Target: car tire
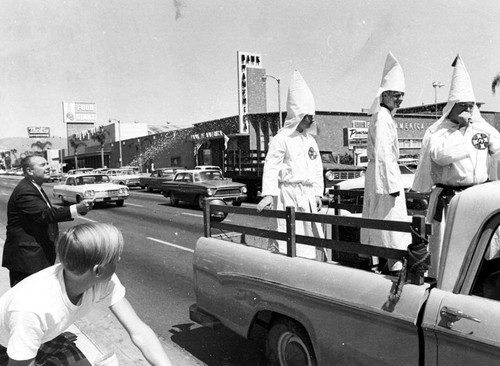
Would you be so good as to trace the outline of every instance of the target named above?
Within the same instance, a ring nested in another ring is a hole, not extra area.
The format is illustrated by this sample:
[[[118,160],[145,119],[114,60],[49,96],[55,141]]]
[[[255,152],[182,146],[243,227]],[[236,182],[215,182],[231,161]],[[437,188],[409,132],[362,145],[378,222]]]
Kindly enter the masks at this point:
[[[81,196],[77,195],[76,198],[76,203],[80,203],[82,200]]]
[[[153,189],[148,185],[145,186],[145,187],[148,192],[153,192]]]
[[[171,205],[176,206],[178,206],[179,202],[177,198],[176,198],[174,193],[172,192],[170,192],[169,196]]]
[[[118,207],[122,207],[124,204],[124,200],[117,200],[116,202],[116,206]]]
[[[205,206],[205,197],[201,195],[198,195],[195,200],[196,203],[199,209],[203,210]]]
[[[281,318],[274,321],[268,334],[266,349],[266,353],[269,361],[269,365],[276,366],[281,366],[295,364],[299,365],[318,366],[311,342],[307,333],[300,324],[288,318]]]
[[[236,200],[232,202],[232,205],[238,207],[240,207],[242,205],[242,201],[236,201]]]

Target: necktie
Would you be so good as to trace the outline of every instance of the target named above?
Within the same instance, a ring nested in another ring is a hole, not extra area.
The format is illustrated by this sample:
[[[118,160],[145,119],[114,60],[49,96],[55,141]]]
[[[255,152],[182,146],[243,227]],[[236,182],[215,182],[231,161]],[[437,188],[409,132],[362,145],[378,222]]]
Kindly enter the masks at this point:
[[[49,207],[52,207],[50,200],[49,201],[48,197],[42,187],[40,187],[40,190],[42,194],[42,196],[46,202]]]

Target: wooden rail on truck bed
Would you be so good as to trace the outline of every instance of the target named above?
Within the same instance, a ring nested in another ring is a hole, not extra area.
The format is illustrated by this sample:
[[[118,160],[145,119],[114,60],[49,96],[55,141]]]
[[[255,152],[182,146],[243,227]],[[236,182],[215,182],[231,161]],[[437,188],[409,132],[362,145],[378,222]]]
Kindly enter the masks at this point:
[[[259,213],[255,208],[238,207],[206,204],[204,210],[204,237],[212,237],[212,229],[217,229],[242,233],[242,240],[244,244],[246,235],[275,239],[287,242],[287,256],[296,257],[296,243],[315,246],[344,252],[362,254],[368,256],[376,256],[390,259],[403,260],[408,254],[407,250],[388,248],[341,240],[334,234],[331,239],[325,239],[295,234],[295,224],[297,220],[318,222],[331,225],[333,228],[341,226],[360,228],[367,228],[412,233],[412,244],[427,242],[427,238],[432,232],[432,226],[425,223],[425,217],[418,215],[413,217],[412,222],[379,220],[356,217],[296,212],[294,207],[287,207],[286,211],[270,210],[265,210]],[[213,221],[211,212],[222,212],[243,215],[286,219],[286,232],[280,232],[273,230]],[[423,278],[412,278],[410,282],[419,284],[423,283]]]
[[[355,190],[353,189],[349,190],[339,189],[336,185],[330,189],[330,198],[329,207],[335,209],[335,214],[340,214],[340,210],[345,210],[354,213],[361,213],[363,208],[363,202],[364,190]],[[407,212],[409,216],[421,215],[426,216],[428,203],[430,198],[430,193],[421,193],[411,191],[413,192],[405,192],[405,195],[407,207]]]

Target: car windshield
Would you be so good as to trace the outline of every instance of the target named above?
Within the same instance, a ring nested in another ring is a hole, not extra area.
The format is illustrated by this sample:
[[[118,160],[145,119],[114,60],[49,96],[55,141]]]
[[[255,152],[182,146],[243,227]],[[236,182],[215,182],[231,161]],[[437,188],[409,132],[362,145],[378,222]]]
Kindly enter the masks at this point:
[[[120,174],[125,175],[132,175],[137,174],[133,171],[135,170],[122,170],[120,173]]]
[[[335,161],[333,155],[330,153],[319,153],[321,154],[321,158],[323,163],[335,163]]]
[[[84,176],[78,177],[77,181],[77,185],[95,184],[108,183],[110,182],[109,177],[106,175],[88,175]]]
[[[209,170],[205,171],[201,171],[199,174],[202,181],[215,180],[222,180],[223,178],[220,172],[218,171],[214,171]]]

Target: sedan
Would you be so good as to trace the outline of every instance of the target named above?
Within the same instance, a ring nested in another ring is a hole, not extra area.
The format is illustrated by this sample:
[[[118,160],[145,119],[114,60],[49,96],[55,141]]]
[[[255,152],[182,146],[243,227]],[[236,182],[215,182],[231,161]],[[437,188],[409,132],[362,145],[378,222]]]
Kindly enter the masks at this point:
[[[124,200],[128,198],[129,194],[129,189],[125,186],[112,183],[107,175],[103,174],[76,174],[67,177],[63,184],[55,185],[53,189],[53,195],[60,200],[62,204],[73,203],[77,203],[84,199],[91,199],[96,203],[115,202],[118,207],[123,206]]]

